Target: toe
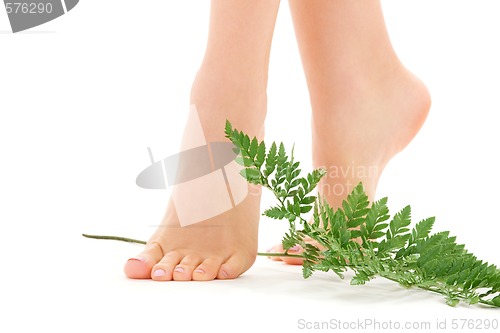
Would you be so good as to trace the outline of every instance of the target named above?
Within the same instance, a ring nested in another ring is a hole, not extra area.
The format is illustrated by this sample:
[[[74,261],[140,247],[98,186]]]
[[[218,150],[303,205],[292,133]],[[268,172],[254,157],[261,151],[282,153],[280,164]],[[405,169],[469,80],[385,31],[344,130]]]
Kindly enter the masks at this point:
[[[280,257],[283,262],[290,265],[301,265],[303,264],[303,260],[302,258],[288,257]],[[287,253],[290,254],[295,255],[299,255],[303,253],[304,251],[302,247],[298,245],[295,245],[295,246],[289,249]],[[283,250],[282,246],[281,249]]]
[[[243,273],[250,267],[253,262],[248,262],[250,261],[247,257],[240,254],[236,254],[232,256],[221,266],[217,275],[217,279],[234,279]]]
[[[124,268],[125,275],[129,278],[134,279],[149,279],[151,276],[151,270],[154,265],[163,257],[163,253],[161,247],[157,243],[153,242],[148,245],[142,253],[135,257],[128,260],[125,265]]]
[[[282,248],[281,244],[277,244],[279,245],[276,245],[267,250],[267,252],[272,254],[282,252]],[[281,258],[277,256],[270,256],[268,258],[274,261],[281,261]]]
[[[181,261],[174,269],[173,274],[173,280],[178,281],[188,281],[192,280],[192,274],[195,269],[202,261],[201,257],[194,255],[186,255]]]
[[[300,258],[288,257],[269,257],[273,260],[278,261],[282,261],[290,265],[302,265],[304,259]],[[297,245],[292,248],[288,250],[288,254],[301,254],[304,252],[302,248],[298,245]],[[273,247],[272,253],[284,253],[285,251],[281,243]]]
[[[221,258],[211,257],[204,260],[199,266],[195,268],[192,275],[192,279],[198,281],[207,281],[212,280],[216,278],[219,270],[223,261]]]
[[[158,281],[169,281],[173,279],[173,272],[175,268],[180,262],[183,257],[181,253],[174,251],[168,253],[162,258],[160,262],[153,267],[150,274],[152,279]]]

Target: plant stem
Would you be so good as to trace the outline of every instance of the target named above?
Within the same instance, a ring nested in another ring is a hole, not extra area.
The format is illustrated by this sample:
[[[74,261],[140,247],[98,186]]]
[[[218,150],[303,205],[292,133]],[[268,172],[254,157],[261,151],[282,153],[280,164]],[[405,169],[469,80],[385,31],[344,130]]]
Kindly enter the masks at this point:
[[[281,253],[268,253],[258,252],[257,255],[259,256],[276,257],[282,257],[299,258],[303,258],[303,256],[299,254],[293,255],[295,254]]]
[[[83,234],[81,235],[87,238],[97,239],[114,240],[126,242],[141,244],[145,245],[147,243],[144,241],[130,238],[115,236],[93,235],[85,234]]]
[[[146,243],[145,241],[129,238],[117,236],[97,235],[82,234],[82,237],[83,236],[87,238],[96,239],[113,240],[140,244],[145,245]],[[298,254],[278,253],[266,253],[260,252],[256,254],[259,256],[275,257],[279,257],[303,258],[303,256]]]

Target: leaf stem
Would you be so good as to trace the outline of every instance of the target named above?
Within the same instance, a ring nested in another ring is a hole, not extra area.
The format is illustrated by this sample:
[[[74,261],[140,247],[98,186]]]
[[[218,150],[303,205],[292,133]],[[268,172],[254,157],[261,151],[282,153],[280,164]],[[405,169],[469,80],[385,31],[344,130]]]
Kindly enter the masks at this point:
[[[113,240],[126,242],[133,243],[141,244],[145,245],[146,243],[145,241],[129,238],[116,236],[98,235],[81,234],[83,235],[82,236],[87,238],[98,239]]]
[[[145,241],[129,238],[117,236],[101,235],[96,235],[82,234],[83,237],[94,239],[113,240],[140,244],[145,245],[146,243]],[[299,254],[277,253],[272,253],[258,252],[257,254],[258,256],[275,257],[282,257],[299,258],[303,258],[303,256]]]
[[[258,252],[257,254],[258,256],[275,257],[282,257],[299,258],[304,258],[303,255],[298,254],[294,255],[295,254],[281,253],[272,253]]]

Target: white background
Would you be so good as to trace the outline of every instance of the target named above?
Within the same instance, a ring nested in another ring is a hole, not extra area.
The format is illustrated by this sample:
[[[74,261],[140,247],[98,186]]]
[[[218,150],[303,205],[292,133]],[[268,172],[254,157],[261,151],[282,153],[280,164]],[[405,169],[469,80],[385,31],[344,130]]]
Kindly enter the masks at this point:
[[[416,290],[408,291],[380,279],[358,288],[330,274],[319,274],[305,282],[298,267],[288,267],[260,257],[254,267],[238,280],[203,283],[161,283],[127,280],[122,273],[123,263],[141,249],[137,245],[84,239],[80,233],[115,234],[147,240],[163,214],[168,192],[143,190],[135,186],[135,176],[150,163],[146,147],[151,146],[157,159],[176,153],[189,102],[190,86],[202,57],[207,33],[209,1],[86,1],[59,19],[23,33],[11,34],[6,12],[0,8],[0,242],[3,258],[0,262],[0,331],[11,332],[46,329],[52,332],[120,331],[129,332],[143,331],[170,332],[174,327],[186,332],[207,330],[232,331],[274,330],[278,332],[298,332],[297,320],[364,319],[437,322],[446,319],[450,329],[452,318],[498,318],[498,311],[479,307],[448,308],[440,297]],[[384,10],[393,44],[403,62],[427,83],[434,101],[427,123],[409,147],[391,162],[380,181],[378,197],[388,196],[393,211],[411,203],[415,220],[436,215],[435,230],[449,230],[478,257],[500,265],[497,243],[500,218],[498,214],[498,162],[500,93],[500,2],[493,0],[383,0]],[[271,57],[269,87],[268,140],[283,140],[290,146],[295,142],[297,156],[309,170],[310,141],[308,97],[286,1],[280,8]],[[259,248],[263,251],[279,240],[287,225],[262,218]],[[262,208],[272,202],[266,195]]]

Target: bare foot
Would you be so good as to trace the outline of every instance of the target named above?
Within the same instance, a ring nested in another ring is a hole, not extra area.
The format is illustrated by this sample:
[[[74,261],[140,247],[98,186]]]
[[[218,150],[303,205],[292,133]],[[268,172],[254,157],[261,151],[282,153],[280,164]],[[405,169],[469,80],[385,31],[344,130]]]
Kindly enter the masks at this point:
[[[400,67],[381,81],[360,83],[347,94],[342,93],[335,99],[328,102],[330,108],[325,107],[313,113],[313,163],[315,168],[324,167],[328,171],[319,185],[319,193],[326,198],[333,207],[339,207],[342,201],[361,180],[368,196],[373,200],[380,175],[391,158],[406,147],[419,131],[425,120],[430,108],[430,96],[424,84],[410,72]]]
[[[258,222],[260,217],[260,191],[254,191],[249,187],[249,195],[238,205],[227,173],[223,178],[228,187],[227,191],[217,191],[209,184],[201,185],[193,191],[182,191],[170,202],[161,225],[150,239],[145,250],[134,259],[129,260],[125,266],[125,274],[131,278],[151,278],[155,280],[206,280],[235,278],[250,268],[256,258],[257,248]],[[280,0],[239,1],[212,0],[206,51],[191,92],[191,103],[196,105],[206,142],[224,141],[224,127],[226,120],[230,120],[234,127],[250,135],[263,139],[267,99],[267,75],[272,37]],[[196,215],[200,211],[195,206],[204,204],[207,209],[220,205],[230,191],[232,209],[185,227],[186,215]],[[190,131],[185,131],[184,142],[197,142]],[[208,194],[194,197],[199,190]],[[244,186],[249,186],[239,174]]]
[[[166,213],[160,225],[148,242],[144,251],[134,258],[128,260],[124,268],[125,273],[129,278],[140,279],[149,278],[160,281],[176,280],[181,281],[197,280],[202,281],[217,279],[234,279],[249,269],[255,260],[257,252],[258,224],[260,215],[260,192],[249,186],[245,180],[238,173],[239,168],[234,161],[221,167],[213,167],[218,163],[214,155],[216,145],[200,146],[205,137],[200,125],[196,126],[196,122],[205,121],[192,112],[188,122],[181,151],[198,152],[200,147],[210,147],[205,151],[209,157],[196,155],[185,160],[181,157],[175,166],[179,169],[174,180],[183,177],[183,181],[174,185]],[[209,171],[199,175],[204,163]],[[184,181],[187,175],[189,179],[195,171],[197,178]],[[223,125],[218,133],[223,133]],[[189,150],[194,144],[197,148]],[[229,162],[234,157],[229,156]]]
[[[212,175],[218,172],[218,179],[203,181],[204,176],[175,186],[166,213],[159,227],[150,239],[144,251],[134,258],[128,260],[124,268],[125,274],[130,278],[163,281],[175,280],[184,281],[193,280],[204,281],[216,279],[234,279],[249,269],[254,262],[257,254],[258,226],[260,215],[260,191],[251,186],[238,174],[238,170],[225,168],[225,174],[214,169],[214,150],[210,147],[209,151]],[[262,139],[264,129],[263,124],[266,111],[266,95],[260,90],[251,93],[250,88],[242,89],[227,80],[213,80],[211,75],[199,73],[192,90],[192,101],[196,108],[196,112],[191,111],[184,135],[181,151],[206,143],[228,141],[224,136],[224,127],[226,119],[230,119],[234,126],[253,136],[257,136]],[[184,172],[192,172],[196,165],[196,159],[180,163],[180,174],[184,176]],[[220,87],[220,83],[230,85]]]
[[[195,280],[204,281],[216,279],[234,279],[250,268],[255,260],[257,252],[257,243],[260,197],[250,194],[243,202],[234,208],[218,216],[199,223],[183,227],[179,226],[175,208],[171,201],[161,225],[150,239],[144,251],[134,258],[128,260],[124,269],[127,276],[134,279],[151,279],[161,281],[168,281],[172,280],[183,281]]]
[[[379,178],[384,168],[391,158],[406,147],[416,135],[423,124],[430,109],[430,95],[422,82],[404,68],[400,67],[380,81],[355,82],[351,87],[347,81],[345,86],[332,93],[330,98],[325,98],[315,104],[318,108],[313,108],[313,163],[315,168],[326,167],[327,173],[318,186],[319,193],[335,208],[340,207],[342,202],[361,180],[370,199],[373,200]],[[291,264],[301,264],[302,260],[297,258],[275,257]],[[272,248],[273,253],[282,251],[281,244]],[[302,250],[289,253],[297,254]]]

